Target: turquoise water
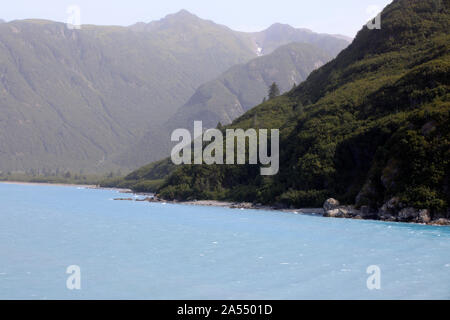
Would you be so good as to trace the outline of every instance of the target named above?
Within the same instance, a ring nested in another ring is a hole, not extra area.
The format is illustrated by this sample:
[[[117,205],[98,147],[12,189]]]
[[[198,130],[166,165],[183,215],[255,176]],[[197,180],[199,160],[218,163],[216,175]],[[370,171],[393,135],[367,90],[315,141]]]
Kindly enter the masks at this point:
[[[315,299],[450,299],[450,228],[407,224],[324,218],[317,216],[257,210],[247,210],[123,201],[112,201],[111,198],[129,196],[110,190],[92,190],[73,187],[0,184],[0,299]],[[81,270],[81,290],[69,290],[66,286],[68,265],[78,265]],[[365,272],[369,265],[378,265],[381,271],[381,290],[369,290],[365,282],[370,275]]]

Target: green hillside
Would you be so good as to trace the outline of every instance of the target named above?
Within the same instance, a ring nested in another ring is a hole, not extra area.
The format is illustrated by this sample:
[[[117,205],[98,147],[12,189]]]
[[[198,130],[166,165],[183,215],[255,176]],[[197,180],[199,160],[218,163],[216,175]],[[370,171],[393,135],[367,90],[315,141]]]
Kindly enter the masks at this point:
[[[191,165],[176,167],[157,190],[162,197],[170,199],[227,199],[252,201],[264,203],[279,203],[301,207],[320,206],[326,198],[332,196],[344,203],[370,206],[375,211],[394,196],[397,209],[409,206],[431,209],[434,216],[447,215],[450,201],[449,183],[450,167],[450,103],[449,99],[450,73],[449,1],[397,0],[383,10],[381,30],[370,30],[365,27],[359,32],[354,42],[335,59],[310,75],[307,81],[283,96],[258,106],[234,121],[230,127],[241,128],[280,128],[280,173],[272,178],[259,176],[259,166]],[[153,168],[149,165],[147,173],[140,170],[141,186],[146,177],[151,177]],[[132,183],[133,174],[127,178]]]
[[[214,128],[219,122],[226,125],[262,101],[267,95],[268,87],[275,81],[283,92],[290,90],[294,84],[304,81],[312,71],[329,61],[331,57],[320,49],[310,44],[298,43],[293,43],[281,47],[270,54],[256,58],[245,64],[233,66],[219,77],[200,86],[188,101],[172,116],[160,126],[153,127],[130,148],[119,157],[118,162],[123,164],[132,163],[137,166],[145,164],[152,160],[159,160],[170,154],[170,133],[177,128],[185,128],[192,130],[194,121],[202,121],[204,128]]]

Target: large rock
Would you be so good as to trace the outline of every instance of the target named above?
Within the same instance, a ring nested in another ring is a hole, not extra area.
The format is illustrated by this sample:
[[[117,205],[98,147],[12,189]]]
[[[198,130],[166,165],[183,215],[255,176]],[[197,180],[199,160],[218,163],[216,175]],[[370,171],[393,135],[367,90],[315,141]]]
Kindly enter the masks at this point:
[[[342,206],[337,210],[339,210],[344,218],[352,218],[357,216],[361,216],[361,211],[356,209],[352,206]]]
[[[333,198],[329,198],[324,202],[323,207],[326,213],[326,211],[328,211],[333,210],[338,208],[340,204],[339,201]]]
[[[382,206],[378,211],[378,217],[382,220],[396,221],[398,211],[400,206],[400,201],[398,197],[393,197],[388,201],[382,205]]]
[[[419,211],[418,221],[416,222],[423,223],[430,223],[431,219],[431,215],[429,210],[428,209],[424,209]]]
[[[409,222],[410,221],[417,221],[419,220],[419,216],[420,210],[410,207],[409,207],[401,210],[398,215],[398,219],[401,221]]]
[[[324,212],[323,216],[325,217],[346,218],[351,218],[362,215],[360,211],[351,206],[340,206],[338,200],[331,198],[327,200],[326,200],[323,206],[324,210]]]
[[[441,218],[437,220],[435,220],[431,223],[433,224],[438,225],[450,225],[450,219]]]
[[[342,217],[342,212],[338,209],[332,209],[330,210],[325,210],[323,216],[326,217],[336,217],[334,218]]]
[[[399,199],[398,197],[393,197],[388,201],[380,208],[380,212],[383,213],[388,213],[392,214],[398,209],[400,200]]]
[[[432,222],[431,221],[431,214],[429,210],[427,209],[421,209],[421,210],[410,207],[409,208],[405,208],[400,211],[398,215],[398,219],[401,221],[409,222],[428,223]]]

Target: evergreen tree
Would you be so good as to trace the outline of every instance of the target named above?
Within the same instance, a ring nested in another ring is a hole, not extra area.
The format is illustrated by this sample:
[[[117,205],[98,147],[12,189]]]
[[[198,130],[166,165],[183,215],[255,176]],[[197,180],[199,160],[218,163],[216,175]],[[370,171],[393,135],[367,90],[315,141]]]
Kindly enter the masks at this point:
[[[273,82],[269,89],[269,100],[270,100],[280,95],[280,91],[278,85],[274,82]]]

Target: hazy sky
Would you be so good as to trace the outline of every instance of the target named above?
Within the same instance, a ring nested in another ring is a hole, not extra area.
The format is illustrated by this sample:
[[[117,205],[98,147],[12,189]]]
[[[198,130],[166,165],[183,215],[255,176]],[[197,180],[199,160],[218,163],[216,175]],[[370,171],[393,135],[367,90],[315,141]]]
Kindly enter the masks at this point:
[[[166,15],[185,9],[197,15],[202,18],[212,20],[236,30],[249,31],[258,31],[266,28],[276,22],[289,24],[295,27],[306,27],[316,32],[331,33],[337,33],[353,37],[363,24],[371,18],[369,12],[373,12],[374,8],[382,9],[393,0],[247,0],[133,0],[120,1],[116,0],[14,0],[3,3],[0,18],[8,21],[17,19],[34,18],[39,18],[65,22],[67,18],[67,8],[71,5],[76,5],[81,8],[81,24],[118,25],[130,25],[138,21],[148,22],[160,19]]]

